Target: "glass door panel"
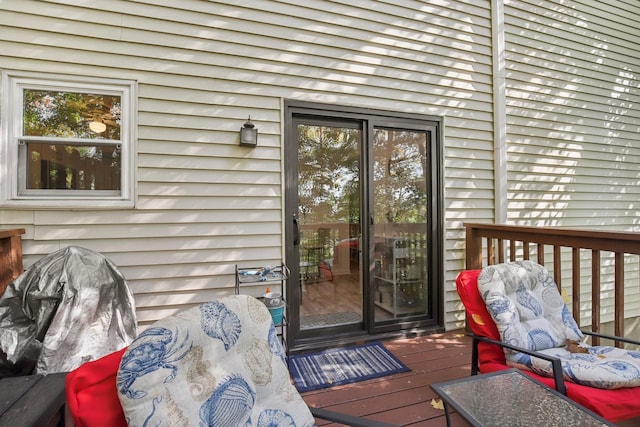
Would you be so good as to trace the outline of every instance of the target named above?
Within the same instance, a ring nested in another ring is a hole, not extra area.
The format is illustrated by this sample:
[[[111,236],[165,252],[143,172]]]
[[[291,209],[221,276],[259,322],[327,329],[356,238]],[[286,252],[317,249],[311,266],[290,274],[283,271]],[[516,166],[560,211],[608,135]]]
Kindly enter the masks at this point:
[[[359,128],[337,125],[314,124],[308,121],[300,122],[296,126],[298,145],[298,218],[300,235],[298,248],[299,262],[300,297],[299,314],[301,331],[362,323],[363,308],[360,211],[361,207],[360,168],[362,132]]]
[[[417,315],[429,314],[428,265],[427,226],[429,193],[427,183],[429,178],[427,155],[429,133],[424,131],[384,128],[374,128],[373,145],[373,199],[374,251],[374,298],[376,323]]]

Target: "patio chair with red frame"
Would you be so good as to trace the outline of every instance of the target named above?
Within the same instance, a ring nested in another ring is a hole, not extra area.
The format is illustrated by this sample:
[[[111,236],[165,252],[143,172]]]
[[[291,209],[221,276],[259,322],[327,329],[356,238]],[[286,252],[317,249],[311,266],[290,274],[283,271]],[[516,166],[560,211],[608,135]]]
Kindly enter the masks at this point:
[[[483,275],[495,273],[495,271],[485,271],[496,266],[490,266],[482,270],[466,270],[461,272],[456,279],[456,288],[466,311],[467,324],[471,331],[472,341],[472,375],[517,367],[536,380],[564,394],[570,399],[609,420],[616,423],[625,420],[624,425],[637,425],[640,415],[640,387],[625,387],[610,389],[598,388],[582,384],[572,382],[571,373],[563,372],[563,359],[545,354],[533,349],[505,343],[481,293],[478,279],[482,272],[485,283],[488,279]],[[508,362],[505,353],[510,354],[519,353],[522,360],[546,360],[551,368],[543,375],[521,365]],[[638,345],[637,341],[585,331],[577,331],[586,334]],[[557,294],[556,298],[561,298],[553,279],[547,278],[553,285]],[[520,294],[519,298],[530,298],[528,294]],[[515,313],[513,317],[518,317],[520,313]],[[522,261],[526,263],[536,264],[529,261]],[[563,301],[561,305],[566,309]]]

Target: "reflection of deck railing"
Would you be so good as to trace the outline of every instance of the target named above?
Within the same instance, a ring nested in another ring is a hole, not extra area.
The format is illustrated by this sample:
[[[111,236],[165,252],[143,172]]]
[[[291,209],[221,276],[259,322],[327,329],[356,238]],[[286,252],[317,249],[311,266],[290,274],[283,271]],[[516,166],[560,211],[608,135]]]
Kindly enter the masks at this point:
[[[608,318],[612,321],[615,336],[625,336],[625,318],[640,317],[639,286],[639,275],[640,233],[609,231],[599,231],[550,227],[546,228],[490,224],[466,224],[466,269],[479,269],[484,265],[520,259],[531,259],[546,266],[553,274],[555,280],[562,291],[563,278],[570,276],[571,282],[571,304],[574,318],[580,323],[581,307],[585,317],[591,317],[591,327],[593,331],[600,331],[602,325]],[[590,295],[590,306],[581,306],[581,291]],[[625,298],[629,299],[629,305],[625,308]],[[606,310],[613,305],[613,313]],[[586,288],[590,282],[590,290]]]
[[[300,226],[300,235],[301,261],[314,264],[324,261],[330,260],[335,263],[336,273],[349,273],[351,264],[357,264],[359,248],[360,224],[332,223],[319,223],[315,224],[304,224]],[[422,223],[414,224],[404,224],[386,223],[375,225],[375,235],[376,241],[383,239],[400,239],[407,242],[407,247],[417,251],[426,251],[426,224]]]

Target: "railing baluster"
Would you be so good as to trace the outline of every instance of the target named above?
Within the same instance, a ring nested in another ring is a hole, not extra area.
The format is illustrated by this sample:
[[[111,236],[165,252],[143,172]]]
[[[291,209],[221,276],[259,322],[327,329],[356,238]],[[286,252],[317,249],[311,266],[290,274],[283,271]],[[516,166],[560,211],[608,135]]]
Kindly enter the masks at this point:
[[[491,265],[495,263],[494,244],[494,240],[488,237],[487,242],[487,258],[489,265]]]
[[[543,265],[544,265],[544,246],[542,243],[538,243],[537,246],[537,260],[538,264]]]
[[[555,245],[553,246],[554,272],[554,279],[560,292],[562,291],[561,282],[562,269],[561,266],[561,251],[559,246]]]
[[[580,322],[580,248],[572,248],[572,310],[573,316],[580,327]]]
[[[621,252],[615,252],[614,261],[615,266],[614,279],[614,323],[615,327],[614,331],[614,335],[620,337],[624,337],[624,254]],[[615,345],[619,347],[623,346],[621,342],[616,341]]]
[[[592,268],[591,275],[592,287],[592,316],[591,327],[593,332],[601,333],[600,322],[600,314],[601,306],[600,308],[601,290],[601,277],[600,270],[601,266],[600,257],[600,250],[592,250],[592,258],[591,262]],[[592,345],[600,345],[600,337],[594,336],[592,339]]]

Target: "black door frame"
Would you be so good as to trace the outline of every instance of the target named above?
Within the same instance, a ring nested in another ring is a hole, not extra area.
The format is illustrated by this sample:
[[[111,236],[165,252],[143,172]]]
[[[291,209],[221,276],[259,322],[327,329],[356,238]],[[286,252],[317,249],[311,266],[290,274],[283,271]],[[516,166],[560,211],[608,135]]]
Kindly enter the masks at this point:
[[[378,338],[382,336],[396,336],[444,331],[444,316],[443,205],[443,160],[442,145],[443,121],[441,117],[404,113],[398,113],[354,107],[339,106],[295,100],[284,100],[284,107],[284,236],[286,262],[291,271],[291,278],[287,286],[287,296],[289,306],[287,339],[292,352]],[[361,167],[367,175],[361,175],[361,218],[360,223],[363,245],[369,251],[361,253],[363,270],[363,314],[365,327],[354,325],[350,327],[324,328],[320,330],[300,331],[299,305],[298,278],[299,255],[296,239],[299,243],[297,188],[297,134],[294,127],[294,116],[305,116],[333,120],[337,123],[351,121],[364,122]],[[431,317],[400,320],[379,325],[375,324],[371,286],[374,267],[373,246],[372,191],[370,187],[373,177],[369,162],[371,150],[369,141],[374,125],[391,124],[410,129],[430,129],[433,139],[430,149],[431,189],[432,198],[429,210],[432,214],[429,231],[434,238],[430,240],[431,252],[429,269]]]

